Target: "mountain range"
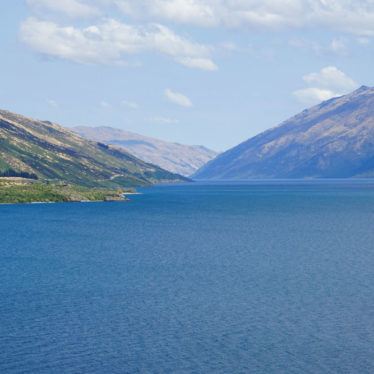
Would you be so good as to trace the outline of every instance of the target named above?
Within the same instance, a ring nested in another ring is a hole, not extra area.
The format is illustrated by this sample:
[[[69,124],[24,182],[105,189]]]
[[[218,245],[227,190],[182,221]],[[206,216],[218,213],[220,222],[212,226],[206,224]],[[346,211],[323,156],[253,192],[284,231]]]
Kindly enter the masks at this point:
[[[374,177],[374,88],[363,86],[350,94],[330,99],[300,113],[277,126],[258,135],[219,155],[196,172],[193,177],[197,179],[239,179],[262,178],[336,178],[359,177]]]
[[[209,161],[217,156],[218,153],[203,146],[195,145],[187,145],[176,143],[168,142],[144,136],[131,132],[115,128],[104,126],[98,127],[78,126],[71,129],[76,133],[87,138],[105,143],[114,145],[122,148],[139,158],[145,161],[159,166],[169,171],[183,175],[188,176],[192,174]]]
[[[45,181],[62,181],[78,185],[90,187],[105,187],[150,185],[161,182],[169,182],[188,181],[185,177],[172,173],[152,164],[146,163],[120,148],[84,138],[56,124],[46,121],[39,121],[6,111],[0,111],[0,176],[24,177],[38,179]]]
[[[0,111],[0,176],[26,177],[46,181],[60,181],[90,187],[108,187],[149,185],[161,182],[188,181],[186,177],[165,170],[155,163],[164,165],[170,169],[177,170],[186,175],[191,173],[206,161],[211,160],[193,174],[194,179],[239,179],[262,178],[329,178],[374,177],[374,88],[364,86],[347,95],[330,99],[304,111],[277,126],[266,131],[213,158],[217,153],[200,146],[187,146],[175,143],[169,143],[120,130],[107,127],[92,128],[88,127],[75,127],[74,131],[85,136],[85,138],[54,123],[32,119],[6,111]],[[123,147],[132,150],[136,155],[127,152]],[[146,162],[135,156],[144,157]]]

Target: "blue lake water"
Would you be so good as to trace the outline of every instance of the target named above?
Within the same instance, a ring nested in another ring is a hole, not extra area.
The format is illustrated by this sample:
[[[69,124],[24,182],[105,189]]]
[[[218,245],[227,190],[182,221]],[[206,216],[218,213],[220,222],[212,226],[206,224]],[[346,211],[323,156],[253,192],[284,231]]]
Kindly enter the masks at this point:
[[[205,373],[374,373],[374,180],[357,181],[264,181],[163,186],[144,189],[128,203],[86,203],[0,206],[0,373]]]

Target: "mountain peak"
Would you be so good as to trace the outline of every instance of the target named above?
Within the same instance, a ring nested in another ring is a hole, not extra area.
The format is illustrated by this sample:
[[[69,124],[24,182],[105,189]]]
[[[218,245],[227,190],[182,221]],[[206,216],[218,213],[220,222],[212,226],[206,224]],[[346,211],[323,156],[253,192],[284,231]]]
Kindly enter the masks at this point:
[[[194,176],[203,179],[285,178],[297,178],[370,177],[374,176],[374,88],[362,85],[359,89],[347,95],[331,99],[307,110],[287,120],[278,126],[268,130],[225,152],[199,170]]]
[[[363,85],[361,86],[353,92],[355,93],[359,93],[367,91],[371,91],[374,92],[374,88],[373,87],[365,86],[367,85]]]

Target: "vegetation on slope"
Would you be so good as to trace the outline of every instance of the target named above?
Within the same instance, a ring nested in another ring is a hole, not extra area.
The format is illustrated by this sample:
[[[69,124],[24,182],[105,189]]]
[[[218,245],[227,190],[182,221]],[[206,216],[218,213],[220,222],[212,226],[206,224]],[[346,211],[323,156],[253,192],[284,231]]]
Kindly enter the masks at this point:
[[[9,203],[21,203],[44,202],[67,202],[90,201],[123,201],[127,200],[124,196],[125,193],[136,192],[132,189],[115,189],[91,188],[80,186],[57,184],[47,184],[38,182],[34,182],[26,179],[18,178],[5,179],[0,179],[0,204]]]
[[[183,177],[172,173],[141,160],[121,149],[98,142],[85,139],[51,122],[35,120],[5,111],[0,111],[0,176],[11,176],[30,177],[44,181],[64,181],[72,184],[90,187],[102,187],[143,186],[163,182],[169,182],[188,181]]]

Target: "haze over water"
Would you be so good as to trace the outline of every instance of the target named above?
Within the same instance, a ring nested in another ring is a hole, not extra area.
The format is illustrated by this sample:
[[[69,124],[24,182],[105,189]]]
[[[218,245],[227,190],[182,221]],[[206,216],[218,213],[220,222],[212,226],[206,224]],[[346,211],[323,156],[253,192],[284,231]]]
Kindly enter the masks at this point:
[[[146,188],[129,203],[86,203],[0,206],[1,263],[0,274],[0,373],[311,373],[374,373],[374,180],[330,181],[273,181],[198,183]]]

